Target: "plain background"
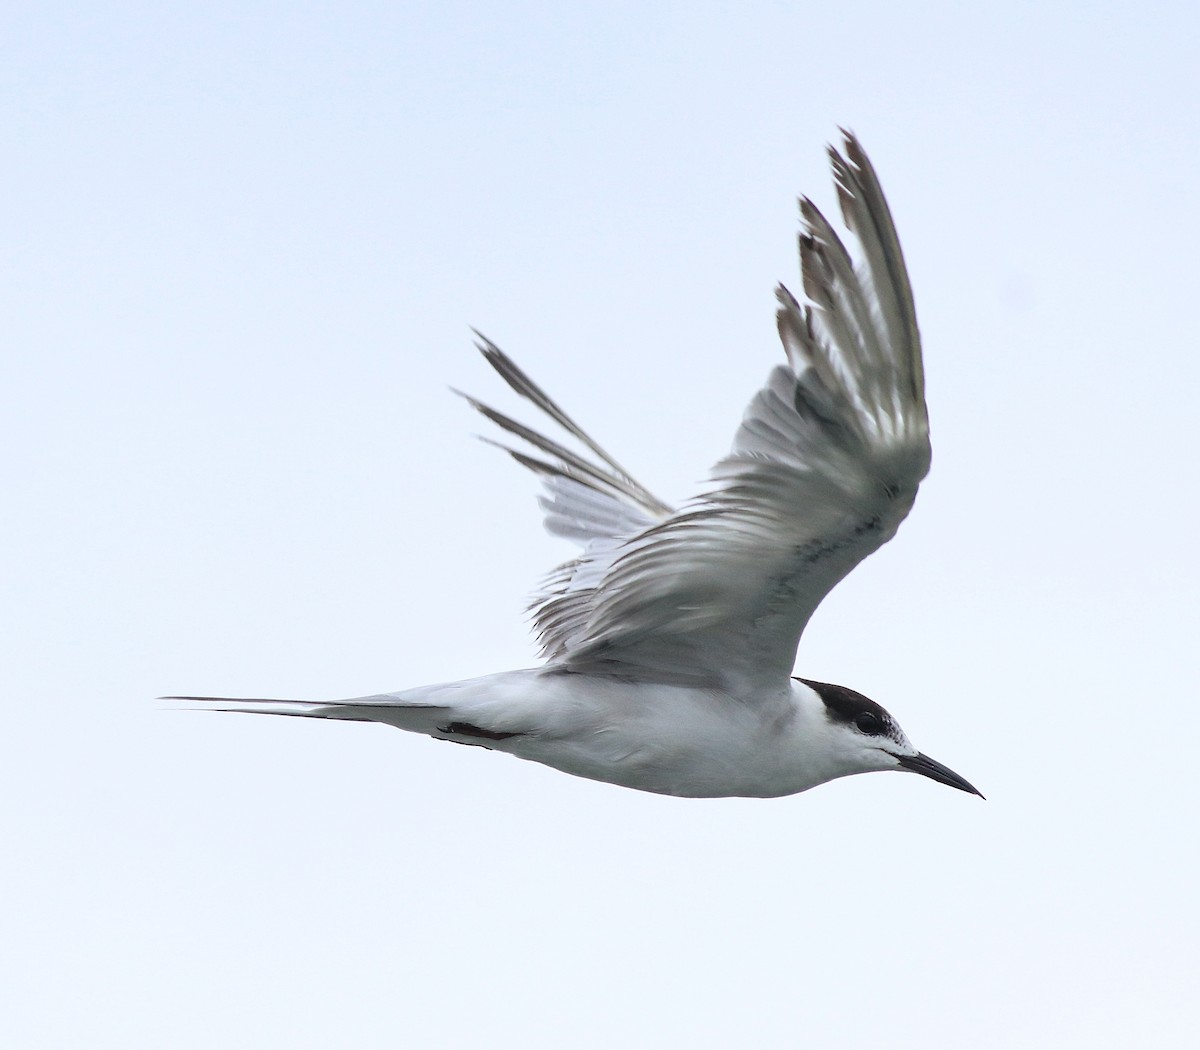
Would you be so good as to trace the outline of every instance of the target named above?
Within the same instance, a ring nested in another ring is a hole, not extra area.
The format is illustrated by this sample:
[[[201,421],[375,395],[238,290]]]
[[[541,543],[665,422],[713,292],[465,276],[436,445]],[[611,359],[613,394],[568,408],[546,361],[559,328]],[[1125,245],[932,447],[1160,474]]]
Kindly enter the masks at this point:
[[[1193,1047],[1200,927],[1197,899],[1197,280],[1200,15],[1187,3],[263,3],[249,3],[17,3],[7,7],[0,56],[3,231],[3,727],[0,731],[0,1038],[11,1047]],[[540,574],[570,551],[541,533],[534,478],[470,436],[484,427],[447,385],[517,407],[471,348],[469,324],[494,338],[652,488],[681,500],[726,449],[745,402],[781,355],[773,328],[773,282],[795,279],[796,194],[835,210],[823,149],[841,122],[857,130],[879,169],[902,235],[925,339],[935,464],[909,523],[825,603],[800,647],[799,672],[856,687],[889,707],[918,746],[979,784],[987,803],[910,775],[853,777],[783,801],[685,801],[626,792],[491,754],[372,727],[158,711],[151,698],[171,692],[335,698],[532,665],[523,605]]]

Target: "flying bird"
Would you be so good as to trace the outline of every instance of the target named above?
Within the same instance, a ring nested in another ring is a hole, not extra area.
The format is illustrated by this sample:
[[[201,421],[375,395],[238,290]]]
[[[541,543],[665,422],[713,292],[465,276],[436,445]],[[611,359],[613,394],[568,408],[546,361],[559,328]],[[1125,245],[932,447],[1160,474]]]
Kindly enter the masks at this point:
[[[792,676],[800,635],[825,595],[858,564],[892,537],[913,503],[931,458],[920,340],[909,280],[893,221],[873,167],[854,135],[845,132],[842,148],[828,147],[843,219],[856,244],[856,259],[812,200],[801,198],[799,249],[804,300],[778,287],[778,328],[786,356],[751,400],[728,455],[714,466],[702,493],[675,509],[642,486],[503,352],[481,335],[477,347],[504,381],[577,443],[580,452],[470,397],[467,401],[519,446],[498,444],[541,478],[546,528],[579,544],[580,554],[550,572],[531,608],[545,663],[540,667],[332,702],[185,697],[227,710],[382,723],[436,738],[507,753],[582,777],[644,791],[687,797],[783,797],[853,773],[907,770],[969,793],[981,794],[958,774],[915,749],[888,710],[851,688]]]

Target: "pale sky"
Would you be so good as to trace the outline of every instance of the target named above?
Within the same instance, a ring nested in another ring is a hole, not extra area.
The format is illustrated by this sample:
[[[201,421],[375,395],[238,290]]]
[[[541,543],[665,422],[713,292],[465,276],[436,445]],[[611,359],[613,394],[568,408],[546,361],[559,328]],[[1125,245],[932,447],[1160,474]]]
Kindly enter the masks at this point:
[[[10,4],[1,47],[4,260],[0,422],[6,452],[2,630],[8,715],[0,743],[0,1042],[24,1048],[750,1048],[1194,1046],[1200,946],[1197,838],[1197,460],[1200,17],[1194,4],[593,3]],[[473,324],[504,348],[650,487],[680,500],[727,448],[745,403],[777,361],[772,285],[795,280],[796,195],[836,210],[823,149],[842,123],[858,132],[882,177],[908,259],[925,346],[935,463],[908,523],[822,606],[800,646],[797,673],[857,688],[892,710],[916,745],[978,784],[987,802],[910,775],[859,775],[783,800],[678,801],[587,782],[510,758],[372,726],[158,711],[152,697],[176,692],[333,699],[533,665],[523,606],[541,574],[570,550],[542,533],[535,479],[471,437],[485,427],[447,386],[517,407],[470,345]]]

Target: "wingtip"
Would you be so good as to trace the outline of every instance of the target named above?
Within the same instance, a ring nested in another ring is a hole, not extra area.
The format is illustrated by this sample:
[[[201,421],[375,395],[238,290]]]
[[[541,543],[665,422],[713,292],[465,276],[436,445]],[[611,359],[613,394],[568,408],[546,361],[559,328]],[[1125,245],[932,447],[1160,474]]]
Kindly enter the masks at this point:
[[[494,342],[476,328],[470,326],[470,330],[475,337],[475,347],[485,358],[491,364],[499,370],[497,362],[507,361],[507,357]]]
[[[495,412],[488,406],[471,395],[453,386],[447,388],[454,394],[462,398],[471,408],[487,418],[494,421]]]
[[[779,282],[776,286],[775,291],[776,300],[781,304],[781,308],[795,309],[799,311],[800,305],[794,294],[790,290],[783,282]]]

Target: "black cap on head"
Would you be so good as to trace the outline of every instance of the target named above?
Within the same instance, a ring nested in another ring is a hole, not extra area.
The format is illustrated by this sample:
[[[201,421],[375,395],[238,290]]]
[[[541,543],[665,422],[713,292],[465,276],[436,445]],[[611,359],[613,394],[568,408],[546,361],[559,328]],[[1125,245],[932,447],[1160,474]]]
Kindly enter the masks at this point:
[[[882,706],[858,692],[843,686],[801,679],[796,679],[814,690],[824,703],[828,717],[833,721],[852,726],[869,736],[888,736],[899,741],[902,735],[896,723]]]

